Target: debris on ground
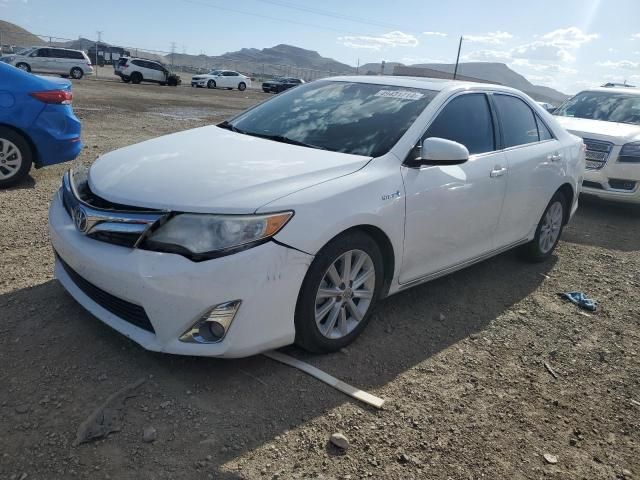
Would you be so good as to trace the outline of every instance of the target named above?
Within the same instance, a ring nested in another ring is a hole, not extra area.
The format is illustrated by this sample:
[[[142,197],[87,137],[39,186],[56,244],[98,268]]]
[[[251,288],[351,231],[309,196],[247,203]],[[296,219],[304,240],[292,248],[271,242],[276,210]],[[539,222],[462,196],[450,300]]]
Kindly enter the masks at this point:
[[[556,455],[548,454],[550,453],[545,453],[543,456],[544,460],[549,464],[557,464],[558,462],[558,458]]]
[[[563,298],[575,304],[581,308],[591,311],[595,311],[597,303],[596,301],[586,296],[586,294],[582,292],[565,292],[558,294]]]
[[[151,443],[155,441],[157,438],[157,430],[153,427],[149,426],[151,427],[146,427],[143,431],[143,442],[147,443]]]
[[[132,392],[145,383],[146,379],[142,378],[135,382],[126,386],[109,396],[104,403],[94,410],[84,422],[79,426],[73,446],[77,446],[83,443],[107,437],[110,433],[119,431],[121,428],[120,424],[124,415],[124,401],[136,395]]]
[[[330,442],[335,446],[343,450],[346,450],[349,446],[349,442],[347,438],[341,433],[337,432],[337,433],[332,434],[330,438]]]
[[[546,362],[544,362],[544,365],[547,371],[556,379],[560,378],[559,377],[559,374]]]

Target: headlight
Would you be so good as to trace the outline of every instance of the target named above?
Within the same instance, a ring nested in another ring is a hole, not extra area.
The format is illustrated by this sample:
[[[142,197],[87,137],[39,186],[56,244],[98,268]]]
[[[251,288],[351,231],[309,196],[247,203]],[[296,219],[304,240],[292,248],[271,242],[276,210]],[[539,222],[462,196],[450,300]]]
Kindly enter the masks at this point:
[[[292,211],[271,214],[257,215],[220,215],[198,214],[179,214],[173,217],[166,223],[153,232],[146,240],[145,247],[150,249],[185,254],[195,260],[204,260],[236,252],[259,244],[267,240],[281,230],[293,215]]]
[[[640,163],[640,142],[626,143],[622,148],[619,157],[619,162],[634,163]]]

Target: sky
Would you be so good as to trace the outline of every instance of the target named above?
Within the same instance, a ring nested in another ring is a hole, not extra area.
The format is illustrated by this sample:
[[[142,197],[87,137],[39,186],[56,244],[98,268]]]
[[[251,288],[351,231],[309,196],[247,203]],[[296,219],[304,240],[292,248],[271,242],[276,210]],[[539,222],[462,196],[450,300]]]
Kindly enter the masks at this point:
[[[15,23],[35,34],[74,39],[80,36],[95,39],[97,31],[102,31],[102,40],[113,44],[169,52],[174,41],[177,52],[216,55],[246,47],[263,48],[283,43],[317,51],[322,55],[352,65],[384,60],[406,63],[455,62],[459,39],[463,35],[461,61],[492,61],[505,63],[534,83],[549,86],[571,94],[583,88],[611,81],[640,84],[640,0],[537,0],[533,2],[518,0],[410,0],[393,2],[376,0],[325,0],[321,2],[296,0],[55,0],[0,0],[0,19]]]

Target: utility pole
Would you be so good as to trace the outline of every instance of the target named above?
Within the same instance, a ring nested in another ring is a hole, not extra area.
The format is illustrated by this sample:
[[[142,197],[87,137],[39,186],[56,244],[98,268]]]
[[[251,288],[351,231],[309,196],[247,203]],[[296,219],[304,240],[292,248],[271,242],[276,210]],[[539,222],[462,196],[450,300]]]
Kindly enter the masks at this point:
[[[95,77],[97,80],[98,76],[98,51],[99,45],[101,41],[101,36],[103,32],[104,31],[97,31],[97,37],[98,39],[95,46]]]
[[[381,75],[384,76],[385,64],[386,63],[383,59],[381,62]]]
[[[357,62],[356,75],[359,75],[359,71],[360,59],[358,58]]]
[[[174,57],[176,49],[176,42],[171,42],[171,65],[173,68],[174,64]]]
[[[460,38],[455,67],[453,75],[453,79],[455,80],[457,76],[457,74],[459,63],[460,56],[462,43],[463,41],[463,36],[460,37]]]

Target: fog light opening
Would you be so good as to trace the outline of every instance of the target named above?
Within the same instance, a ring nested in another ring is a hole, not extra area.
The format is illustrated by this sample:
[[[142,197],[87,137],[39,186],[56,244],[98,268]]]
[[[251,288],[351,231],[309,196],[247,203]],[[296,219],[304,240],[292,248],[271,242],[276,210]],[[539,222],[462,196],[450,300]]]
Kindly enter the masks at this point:
[[[241,300],[235,300],[217,305],[204,315],[188,330],[180,337],[180,341],[191,343],[215,343],[219,342],[225,337],[240,306]]]

